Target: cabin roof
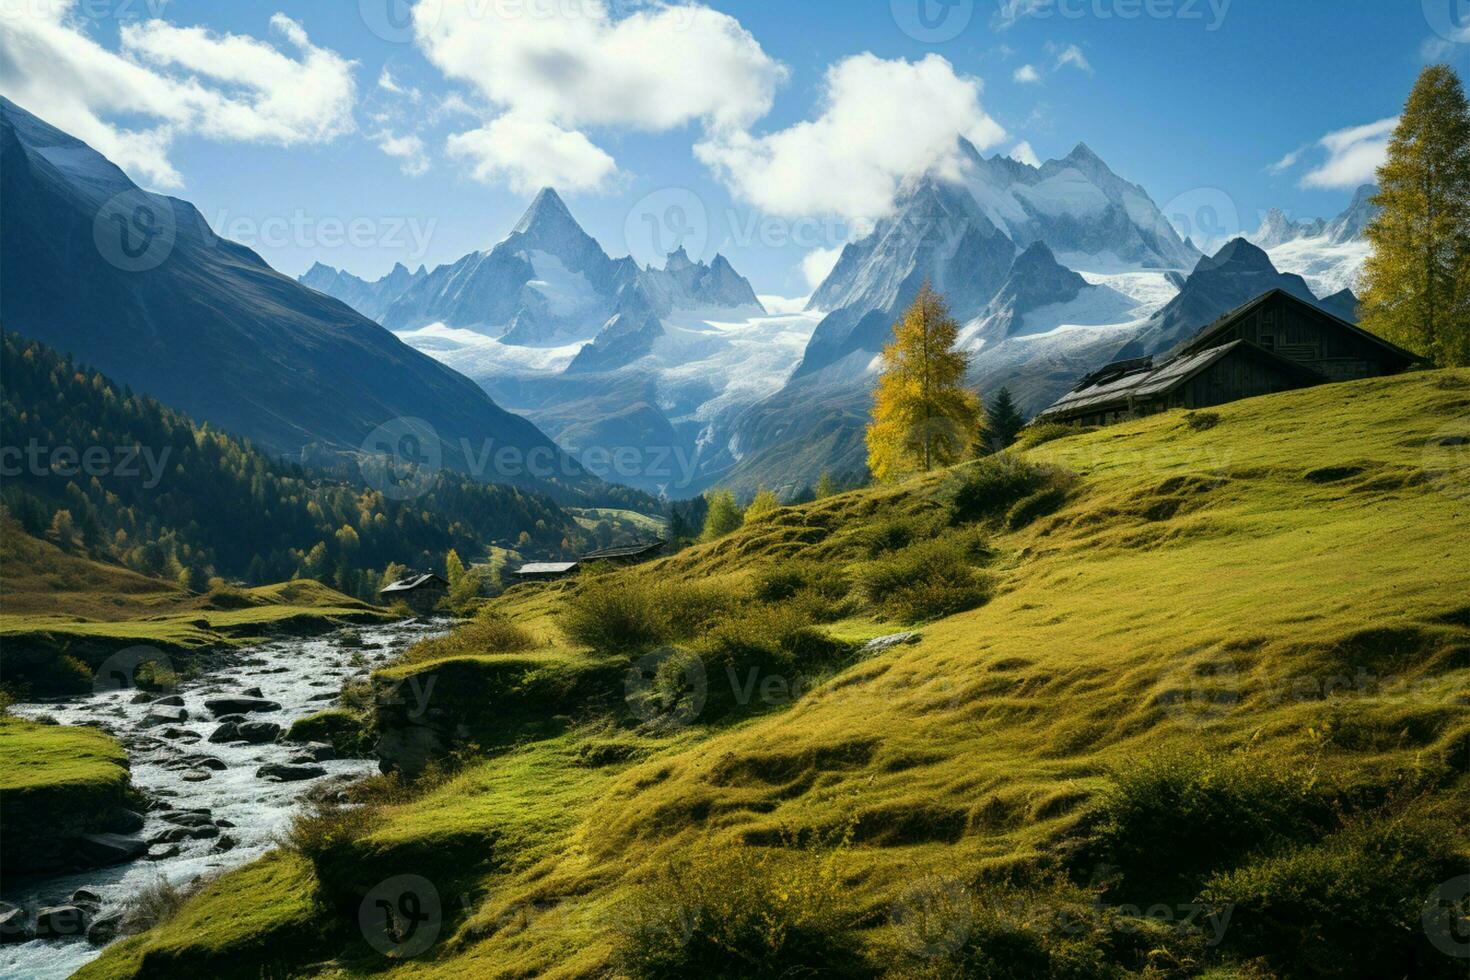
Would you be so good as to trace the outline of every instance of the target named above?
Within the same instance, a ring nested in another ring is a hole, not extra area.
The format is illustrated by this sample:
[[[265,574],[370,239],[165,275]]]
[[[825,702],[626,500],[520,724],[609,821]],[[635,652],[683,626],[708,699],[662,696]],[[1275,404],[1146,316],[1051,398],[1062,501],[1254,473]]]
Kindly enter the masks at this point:
[[[1272,297],[1279,295],[1326,318],[1338,326],[1379,347],[1408,364],[1419,362],[1422,358],[1336,315],[1317,304],[1311,303],[1280,287],[1275,287],[1224,314],[1203,328],[1178,347],[1174,353],[1179,355],[1191,353],[1209,345],[1212,340],[1235,323],[1241,317],[1253,311]]]
[[[655,551],[662,548],[666,542],[660,539],[652,542],[635,545],[616,547],[596,550],[583,555],[580,560],[585,561],[641,556]]]
[[[1116,405],[1126,405],[1130,399],[1152,397],[1173,391],[1215,363],[1236,351],[1269,361],[1289,372],[1306,378],[1320,380],[1321,376],[1313,370],[1249,342],[1238,340],[1219,346],[1178,356],[1157,367],[1132,371],[1100,384],[1074,389],[1036,417],[1041,420],[1055,415],[1102,409]]]
[[[560,574],[568,572],[576,568],[579,563],[575,561],[569,562],[550,562],[528,563],[521,566],[514,574],[519,575],[554,574]]]
[[[382,588],[379,594],[409,592],[423,587],[436,585],[447,588],[448,583],[435,573],[421,573],[412,575],[396,581]]]

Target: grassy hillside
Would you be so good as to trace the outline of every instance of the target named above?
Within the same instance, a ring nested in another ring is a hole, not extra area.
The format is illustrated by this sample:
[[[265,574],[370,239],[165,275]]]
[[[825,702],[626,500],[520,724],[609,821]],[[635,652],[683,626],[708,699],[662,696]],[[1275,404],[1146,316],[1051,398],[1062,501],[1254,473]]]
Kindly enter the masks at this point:
[[[121,745],[108,734],[93,728],[45,724],[17,718],[0,712],[0,824],[6,828],[0,843],[0,863],[9,871],[36,863],[36,852],[61,835],[110,830],[109,824],[120,807],[139,805],[131,790],[126,755]]]
[[[284,858],[316,880],[315,935],[272,947],[272,964],[353,976],[387,970],[412,976],[825,975],[1040,977],[1459,976],[1463,964],[1441,952],[1446,917],[1423,918],[1426,898],[1466,867],[1470,737],[1470,469],[1470,372],[1456,370],[1334,385],[1038,441],[998,459],[782,510],[727,537],[633,571],[509,591],[486,616],[376,676],[378,732],[400,766],[450,756],[407,791],[394,781],[362,791],[363,807],[303,819]],[[253,973],[255,962],[186,923],[238,917],[278,896],[254,886],[257,865],[198,899],[181,920],[113,948],[82,976],[168,976],[173,962]],[[415,958],[383,959],[384,937],[358,928],[357,911],[398,874],[438,908],[436,944]],[[913,628],[918,640],[864,653],[858,641]]]
[[[182,670],[193,656],[211,649],[252,642],[280,632],[315,632],[349,622],[379,622],[393,615],[310,580],[200,594],[119,567],[75,556],[29,535],[12,520],[0,516],[0,640],[5,650],[3,688],[17,693],[39,695],[91,689],[93,670],[110,654],[129,645],[147,644],[179,658],[175,666]]]

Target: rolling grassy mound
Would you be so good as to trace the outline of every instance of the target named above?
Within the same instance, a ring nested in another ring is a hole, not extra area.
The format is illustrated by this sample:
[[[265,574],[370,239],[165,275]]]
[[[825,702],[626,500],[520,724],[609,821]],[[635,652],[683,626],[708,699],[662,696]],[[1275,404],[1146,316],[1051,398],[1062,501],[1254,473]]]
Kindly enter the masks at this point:
[[[400,766],[428,771],[414,790],[392,780],[363,791],[364,807],[301,820],[288,855],[316,878],[315,936],[282,957],[312,971],[452,976],[872,975],[1026,977],[1457,976],[1425,899],[1466,867],[1467,764],[1470,760],[1469,372],[1457,370],[1334,385],[1074,434],[1040,431],[1004,457],[779,511],[727,537],[638,569],[507,592],[484,618],[377,675],[377,733]],[[253,974],[248,937],[193,935],[183,924],[272,901],[244,870],[196,901],[184,918],[112,949],[83,976],[166,975],[170,958]],[[394,946],[358,922],[384,882],[406,874],[440,912],[431,949]],[[874,651],[860,643],[902,629],[920,636]],[[422,955],[384,960],[384,947]]]
[[[16,522],[5,516],[0,531],[0,639],[5,651],[3,688],[29,695],[62,694],[91,689],[93,670],[113,652],[135,645],[151,646],[183,661],[210,649],[257,641],[272,634],[332,629],[345,622],[377,622],[393,618],[391,613],[352,598],[310,579],[279,584],[200,595],[130,570],[76,556],[25,533]]]

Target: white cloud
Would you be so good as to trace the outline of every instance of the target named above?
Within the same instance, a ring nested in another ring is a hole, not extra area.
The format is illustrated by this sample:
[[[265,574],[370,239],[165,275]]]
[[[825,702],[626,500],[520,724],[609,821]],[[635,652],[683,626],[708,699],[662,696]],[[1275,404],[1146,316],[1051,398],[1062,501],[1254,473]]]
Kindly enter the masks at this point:
[[[1051,4],[1053,0],[1000,0],[997,12],[992,19],[992,26],[998,30],[1004,30],[1012,26],[1021,19],[1038,13],[1045,9]]]
[[[300,24],[280,13],[271,18],[270,27],[293,53],[250,36],[214,33],[200,28],[181,28],[158,19],[122,24],[119,52],[108,51],[85,34],[85,20],[74,13],[75,0],[39,0],[0,17],[0,91],[40,117],[88,143],[140,179],[159,187],[180,187],[183,179],[168,158],[173,139],[192,132],[214,140],[260,142],[288,145],[329,141],[353,129],[352,109],[355,102],[354,63],[312,43]],[[142,120],[123,124],[116,117]]]
[[[507,183],[516,193],[529,194],[544,186],[554,186],[569,191],[591,191],[600,189],[617,173],[614,159],[579,132],[566,130],[542,120],[508,112],[478,129],[451,136],[448,141],[448,153],[470,161],[474,178],[486,183]]]
[[[1273,175],[1278,175],[1295,167],[1310,147],[1310,143],[1287,153],[1280,159],[1266,168],[1267,172]]]
[[[1025,84],[1036,83],[1040,82],[1041,77],[1037,69],[1032,64],[1025,64],[1015,70],[1012,77],[1015,82]]]
[[[431,167],[423,139],[413,134],[397,136],[386,130],[376,135],[375,140],[380,150],[387,155],[400,161],[400,169],[406,175],[412,177],[423,176]]]
[[[842,246],[830,248],[814,248],[802,258],[800,265],[802,273],[809,287],[814,290],[828,277],[841,255]]]
[[[1059,49],[1053,70],[1058,71],[1065,67],[1072,67],[1091,75],[1094,70],[1090,63],[1077,45],[1071,44]]]
[[[400,84],[393,76],[389,68],[385,66],[380,73],[377,83],[378,88],[391,94],[400,96],[413,103],[421,102],[422,94],[417,87],[406,87]]]
[[[696,122],[713,132],[746,127],[768,111],[786,72],[733,17],[698,5],[648,4],[615,21],[601,0],[538,5],[534,17],[516,5],[485,4],[484,0],[422,0],[413,12],[417,40],[426,57],[448,77],[467,82],[502,116],[456,140],[460,149],[504,147],[503,141],[484,135],[514,131],[536,134],[540,145],[558,150],[557,161],[581,178],[584,189],[592,173],[610,174],[614,168],[610,156],[592,144],[582,130],[597,127],[659,132]],[[525,156],[518,152],[503,165],[476,166],[476,174],[514,174]]]
[[[1386,158],[1388,140],[1398,123],[1398,118],[1394,117],[1363,125],[1330,132],[1317,142],[1326,152],[1328,158],[1302,177],[1301,186],[1309,188],[1336,189],[1351,188],[1375,181],[1377,169]]]
[[[958,136],[968,137],[982,151],[1004,139],[1004,129],[983,111],[980,100],[982,85],[977,77],[957,75],[946,59],[934,53],[916,62],[882,59],[866,52],[843,60],[827,68],[820,116],[760,137],[744,131],[720,131],[695,146],[696,155],[715,170],[737,195],[770,213],[793,216],[833,214],[857,223],[872,221],[891,211],[894,195],[902,178],[931,170],[958,173]]]
[[[1040,167],[1041,162],[1038,156],[1028,141],[1021,141],[1006,155],[1012,159],[1032,167]]]

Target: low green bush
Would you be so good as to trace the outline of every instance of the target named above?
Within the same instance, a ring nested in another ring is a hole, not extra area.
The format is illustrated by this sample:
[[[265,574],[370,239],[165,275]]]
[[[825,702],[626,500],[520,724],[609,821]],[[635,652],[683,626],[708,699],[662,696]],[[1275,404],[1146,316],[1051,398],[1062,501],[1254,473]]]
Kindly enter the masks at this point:
[[[855,536],[859,551],[864,557],[875,558],[900,550],[913,544],[931,538],[943,530],[943,519],[935,515],[927,515],[894,517],[875,522],[861,529]]]
[[[1050,481],[1046,470],[1006,453],[984,458],[956,472],[949,482],[947,493],[952,521],[957,524],[979,521],[1003,515],[1019,501],[1039,490]]]
[[[1232,867],[1250,854],[1285,845],[1314,840],[1333,822],[1335,798],[1313,769],[1273,758],[1171,750],[1143,756],[1115,769],[1089,815],[1096,862],[1122,876],[1115,890],[1122,901],[1189,901],[1212,872]]]
[[[851,583],[844,569],[836,563],[811,561],[793,560],[765,566],[756,571],[754,578],[754,592],[757,599],[763,602],[778,602],[792,599],[805,592],[814,594],[824,599],[835,601],[845,598],[851,589]]]
[[[982,536],[973,531],[958,531],[939,538],[920,542],[867,564],[859,571],[862,590],[869,603],[884,615],[899,622],[913,622],[944,617],[981,606],[990,599],[994,590],[993,577],[974,566],[989,554]]]
[[[819,675],[852,656],[854,644],[833,638],[812,623],[799,602],[753,607],[716,625],[689,649],[678,651],[659,668],[653,689],[665,710],[672,710],[680,698],[686,696],[692,668],[704,677],[704,705],[698,717],[714,721],[733,712],[757,710],[791,702]]]
[[[571,641],[605,652],[625,652],[686,639],[706,628],[729,607],[731,601],[708,586],[658,580],[653,578],[623,573],[603,576],[582,582],[566,603],[559,621],[560,627]]]
[[[1006,525],[1009,530],[1019,530],[1040,518],[1056,512],[1065,504],[1067,496],[1065,489],[1055,486],[1044,488],[1018,501],[1006,514]]]
[[[1463,837],[1452,824],[1409,813],[1384,817],[1351,819],[1344,828],[1316,844],[1296,846],[1211,878],[1202,897],[1214,907],[1232,913],[1226,946],[1244,957],[1263,959],[1283,976],[1323,978],[1378,977],[1465,978],[1465,961],[1449,954],[1464,947],[1464,927],[1470,907],[1462,891],[1448,896],[1457,905],[1435,901],[1440,885],[1466,873],[1465,858],[1454,847]]]
[[[1035,423],[1024,428],[1018,438],[1016,446],[1021,449],[1033,448],[1047,442],[1087,432],[1094,431],[1096,427],[1062,424],[1064,423]]]
[[[1124,951],[1109,949],[1110,941],[1125,933],[1113,930],[1113,918],[1079,889],[1059,885],[1027,888],[1002,885],[969,888],[952,879],[933,877],[914,882],[891,906],[887,961],[894,965],[888,975],[915,978],[984,978],[988,980],[1102,980],[1133,976],[1111,959]]]
[[[855,929],[856,919],[834,861],[838,850],[761,848],[742,846],[709,847],[665,866],[635,892],[618,921],[618,965],[626,976],[656,980],[691,977],[748,978],[871,976],[877,971],[863,961]]]

